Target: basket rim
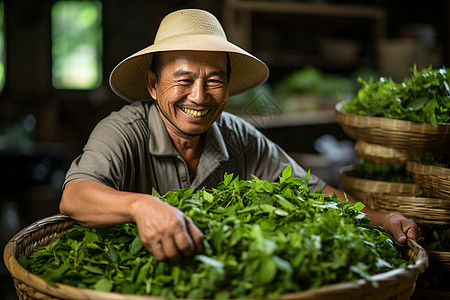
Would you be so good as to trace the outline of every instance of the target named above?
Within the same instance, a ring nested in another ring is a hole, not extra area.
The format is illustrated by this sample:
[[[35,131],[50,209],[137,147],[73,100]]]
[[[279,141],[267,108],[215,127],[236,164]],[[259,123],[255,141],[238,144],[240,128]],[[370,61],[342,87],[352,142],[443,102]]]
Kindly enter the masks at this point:
[[[74,297],[80,299],[113,299],[122,300],[129,299],[133,300],[152,299],[168,300],[167,299],[155,296],[147,295],[143,295],[123,294],[115,292],[105,292],[84,288],[78,288],[64,284],[56,283],[56,287],[51,286],[42,278],[24,269],[19,263],[15,256],[13,245],[22,235],[34,231],[39,230],[47,221],[58,222],[71,221],[70,217],[62,214],[58,214],[37,221],[29,226],[23,229],[13,236],[7,244],[4,250],[4,260],[7,268],[13,278],[20,281],[29,283],[32,278],[32,287],[42,293],[58,297],[62,299],[71,299]],[[428,252],[414,240],[408,238],[407,243],[411,251],[417,250],[416,261],[403,268],[399,268],[371,276],[374,281],[381,282],[386,282],[396,277],[407,278],[413,278],[424,272],[429,265]],[[364,279],[360,279],[354,282],[348,282],[332,284],[309,290],[284,294],[279,297],[281,299],[293,299],[299,296],[306,298],[314,295],[316,297],[333,291],[337,292],[344,289],[349,289],[356,290],[371,287],[371,283]],[[180,300],[186,300],[188,299],[176,298]],[[15,267],[15,271],[11,270]]]
[[[356,152],[363,155],[376,157],[381,160],[393,160],[401,162],[406,162],[408,159],[408,154],[406,150],[387,146],[368,142],[363,140],[357,140],[354,147]]]
[[[450,177],[450,168],[447,168],[423,163],[409,160],[406,164],[407,171],[417,174],[421,175],[434,176]]]

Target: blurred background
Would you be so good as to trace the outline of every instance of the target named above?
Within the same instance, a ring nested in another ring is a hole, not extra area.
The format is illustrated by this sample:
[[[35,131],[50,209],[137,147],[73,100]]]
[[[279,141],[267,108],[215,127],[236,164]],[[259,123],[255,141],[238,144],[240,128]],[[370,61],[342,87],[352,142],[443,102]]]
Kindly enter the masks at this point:
[[[386,76],[398,81],[408,76],[414,64],[419,68],[431,65],[435,67],[448,66],[450,61],[450,1],[438,0],[425,3],[417,0],[309,0],[235,1],[215,0],[131,0],[127,1],[113,0],[58,1],[54,0],[0,0],[0,205],[1,250],[15,233],[37,220],[57,213],[65,172],[73,159],[80,153],[91,131],[97,122],[126,103],[112,93],[108,85],[109,74],[116,64],[133,53],[151,44],[161,19],[171,11],[182,8],[202,8],[214,13],[224,26],[228,39],[264,60],[272,72],[266,84],[250,92],[231,98],[227,110],[242,116],[290,153],[299,163],[331,184],[338,186],[338,169],[354,160],[353,143],[334,120],[334,107],[338,100],[352,97],[359,87],[357,77],[365,79]],[[2,261],[0,265],[0,298],[16,299],[12,281]]]

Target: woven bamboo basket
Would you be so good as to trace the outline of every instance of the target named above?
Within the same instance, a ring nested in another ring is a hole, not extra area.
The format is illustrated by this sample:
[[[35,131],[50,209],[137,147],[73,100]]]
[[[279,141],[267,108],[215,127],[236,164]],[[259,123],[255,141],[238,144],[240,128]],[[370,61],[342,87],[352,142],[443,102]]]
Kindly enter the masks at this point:
[[[351,170],[353,166],[345,166],[339,170],[339,183],[345,190],[348,193],[368,206],[373,209],[377,209],[377,204],[374,200],[375,196],[382,195],[416,196],[421,194],[420,188],[417,184],[411,183],[401,183],[382,181],[378,181],[354,177],[346,175],[346,172]]]
[[[158,297],[148,296],[128,295],[109,292],[103,292],[87,289],[81,289],[66,285],[60,284],[53,286],[48,285],[44,280],[21,267],[17,260],[20,254],[29,255],[34,252],[37,248],[48,244],[72,228],[73,222],[69,217],[62,215],[56,215],[41,220],[20,231],[8,243],[4,252],[4,260],[8,269],[12,276],[20,299],[111,299],[124,300],[163,299]],[[377,289],[369,282],[362,279],[356,282],[335,284],[297,293],[283,294],[280,299],[290,300],[299,299],[342,299],[346,298],[357,299],[410,299],[415,287],[416,279],[428,266],[428,254],[420,245],[413,240],[407,240],[407,247],[403,247],[404,257],[409,259],[411,264],[406,267],[374,275],[372,279],[380,285]]]
[[[407,121],[380,117],[366,116],[362,116],[342,111],[343,102],[338,102],[335,107],[335,116],[336,120],[347,134],[357,140],[362,140],[367,142],[410,151],[419,150],[436,151],[440,149],[448,150],[450,146],[450,125],[440,125],[435,127],[428,123],[418,123]]]
[[[388,147],[382,145],[369,143],[362,140],[358,140],[354,146],[355,152],[358,156],[374,163],[379,164],[387,164],[398,163],[405,164],[409,158],[409,152],[405,150]]]
[[[420,185],[425,195],[431,197],[435,197],[450,200],[450,169],[441,167],[423,164],[417,162],[409,161],[406,164],[406,169],[412,176],[415,182]]]
[[[374,194],[373,197],[374,204],[377,210],[381,212],[392,212],[394,211],[399,212],[410,218],[414,219],[417,223],[427,225],[446,226],[450,225],[450,201],[437,198],[415,197]]]

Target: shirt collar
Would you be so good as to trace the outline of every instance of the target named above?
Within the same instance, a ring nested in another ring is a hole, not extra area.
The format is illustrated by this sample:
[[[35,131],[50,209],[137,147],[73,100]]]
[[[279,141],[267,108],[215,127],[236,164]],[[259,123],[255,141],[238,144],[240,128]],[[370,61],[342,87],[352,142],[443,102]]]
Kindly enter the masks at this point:
[[[218,161],[218,162],[223,161],[229,161],[229,154],[222,134],[216,122],[211,126],[211,128],[206,135],[205,140],[203,152],[202,156],[207,156]]]
[[[175,149],[172,144],[171,140],[164,123],[155,104],[151,102],[148,114],[149,134],[149,150],[152,155],[166,156],[179,155]]]
[[[191,186],[196,187],[201,187],[204,181],[213,174],[215,170],[219,167],[222,162],[226,162],[230,160],[228,151],[222,134],[219,127],[216,122],[211,126],[211,130],[209,130],[205,137],[205,142],[203,152],[201,157],[197,168],[197,172],[196,176],[194,180],[191,184]]]

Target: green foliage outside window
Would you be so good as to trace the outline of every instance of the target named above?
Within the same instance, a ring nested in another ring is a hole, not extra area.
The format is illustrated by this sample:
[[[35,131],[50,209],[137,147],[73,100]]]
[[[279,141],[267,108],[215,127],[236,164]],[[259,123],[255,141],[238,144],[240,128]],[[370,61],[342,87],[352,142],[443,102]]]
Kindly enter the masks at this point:
[[[4,28],[4,5],[3,1],[0,1],[0,91],[3,90],[4,85],[5,81],[5,49]]]
[[[93,89],[99,86],[102,80],[102,44],[103,40],[102,23],[102,3],[99,1],[56,1],[52,7],[51,13],[52,39],[52,82],[55,89],[79,89],[84,90]]]

